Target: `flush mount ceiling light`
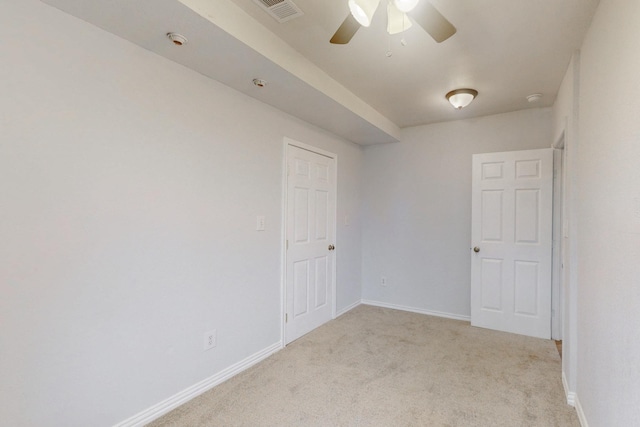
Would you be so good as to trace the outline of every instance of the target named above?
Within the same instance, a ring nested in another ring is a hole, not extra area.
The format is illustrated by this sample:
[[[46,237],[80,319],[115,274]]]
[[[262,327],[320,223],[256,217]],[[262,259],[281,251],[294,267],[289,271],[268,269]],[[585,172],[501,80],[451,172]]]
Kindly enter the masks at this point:
[[[479,93],[475,90],[466,88],[464,89],[457,89],[450,92],[446,94],[446,97],[453,107],[457,109],[461,109],[469,105]]]
[[[176,45],[181,46],[187,43],[187,38],[179,34],[171,32],[170,32],[165,35]]]

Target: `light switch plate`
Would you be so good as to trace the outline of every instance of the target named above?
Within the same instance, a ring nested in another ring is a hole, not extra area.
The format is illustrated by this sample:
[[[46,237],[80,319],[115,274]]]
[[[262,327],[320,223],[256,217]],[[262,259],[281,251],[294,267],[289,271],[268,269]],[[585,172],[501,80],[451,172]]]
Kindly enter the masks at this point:
[[[256,229],[258,231],[264,231],[265,229],[265,216],[257,216]]]

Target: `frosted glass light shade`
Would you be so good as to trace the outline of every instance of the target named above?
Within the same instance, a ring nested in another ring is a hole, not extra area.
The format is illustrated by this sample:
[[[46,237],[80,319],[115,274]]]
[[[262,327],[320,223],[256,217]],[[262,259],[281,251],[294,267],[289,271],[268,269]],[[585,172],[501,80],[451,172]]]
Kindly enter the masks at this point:
[[[405,13],[398,10],[393,4],[394,3],[389,2],[387,8],[388,15],[388,19],[387,32],[392,35],[397,34],[409,29],[412,24],[408,17]]]
[[[419,0],[393,0],[393,4],[394,4],[396,8],[402,12],[408,12],[415,8]]]
[[[349,0],[348,4],[350,11],[352,15],[361,26],[368,27],[371,23],[372,18],[378,6],[380,0]]]
[[[474,99],[478,93],[475,89],[458,89],[447,93],[446,97],[453,107],[457,109],[461,109],[469,105]]]

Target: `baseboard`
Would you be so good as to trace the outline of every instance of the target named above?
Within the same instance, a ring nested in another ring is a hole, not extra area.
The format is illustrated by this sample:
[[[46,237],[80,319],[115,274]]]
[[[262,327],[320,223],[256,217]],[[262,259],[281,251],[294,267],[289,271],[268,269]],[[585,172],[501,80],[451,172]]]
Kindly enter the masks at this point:
[[[561,375],[562,379],[562,384],[565,392],[567,403],[568,405],[576,407],[575,406],[575,396],[576,398],[575,392],[569,390],[568,382],[565,375],[564,370]]]
[[[359,300],[354,303],[344,308],[336,313],[336,318],[341,316],[344,314],[362,304],[361,300]]]
[[[281,342],[278,342],[254,354],[210,377],[193,385],[182,391],[119,423],[113,427],[141,427],[150,422],[158,418],[199,395],[220,384],[261,361],[283,348]]]
[[[443,312],[436,311],[413,307],[386,303],[377,301],[367,300],[363,299],[361,302],[362,304],[386,308],[394,309],[411,312],[457,320],[470,321],[470,316],[467,316]]]
[[[574,399],[575,403],[575,406],[579,421],[582,427],[588,427],[588,423],[582,407],[579,400],[577,395],[576,394]]]

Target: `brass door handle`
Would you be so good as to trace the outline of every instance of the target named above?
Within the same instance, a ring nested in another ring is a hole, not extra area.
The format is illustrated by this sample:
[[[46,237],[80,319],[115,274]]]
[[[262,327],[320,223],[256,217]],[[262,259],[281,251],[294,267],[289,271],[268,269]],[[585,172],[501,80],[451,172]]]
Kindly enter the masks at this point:
[[[333,245],[329,245],[328,248],[328,250],[333,251],[331,250],[335,250],[335,246]]]
[[[480,248],[477,246],[473,248],[473,251],[477,253],[480,252]]]

